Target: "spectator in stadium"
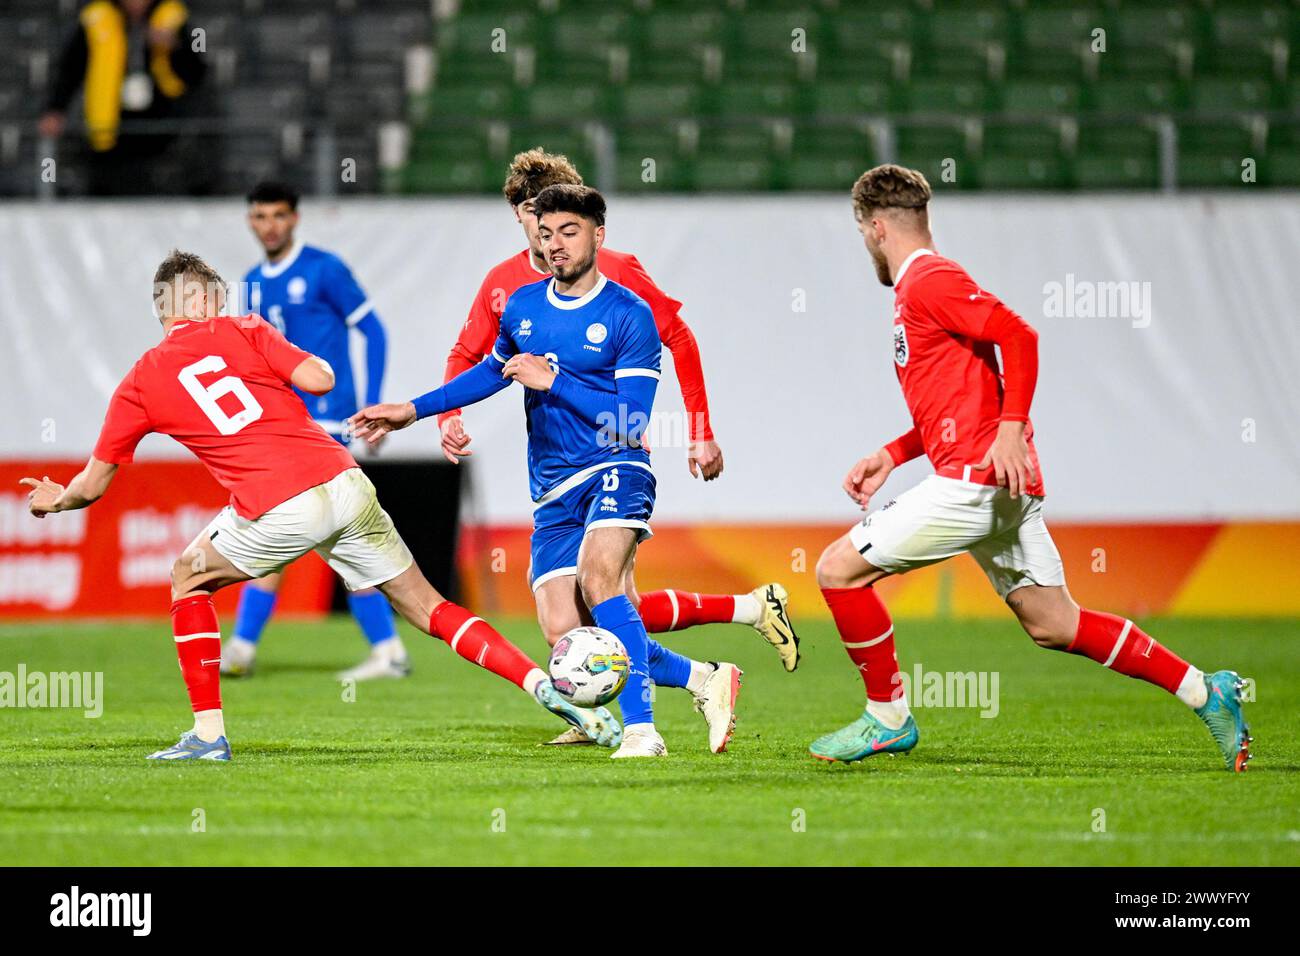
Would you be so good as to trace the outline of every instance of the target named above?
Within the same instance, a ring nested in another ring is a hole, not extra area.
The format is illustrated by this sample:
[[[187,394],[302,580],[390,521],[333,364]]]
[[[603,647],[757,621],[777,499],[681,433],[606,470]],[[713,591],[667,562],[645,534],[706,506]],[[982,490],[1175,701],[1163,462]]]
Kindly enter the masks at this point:
[[[202,58],[191,46],[187,7],[178,0],[93,0],[81,9],[77,24],[65,44],[39,130],[43,137],[58,138],[65,129],[68,108],[77,91],[84,86],[84,121],[89,153],[89,190],[94,195],[153,193],[151,166],[171,146],[176,137],[175,131],[142,131],[130,128],[133,121],[174,118],[183,102],[202,81],[206,69]]]

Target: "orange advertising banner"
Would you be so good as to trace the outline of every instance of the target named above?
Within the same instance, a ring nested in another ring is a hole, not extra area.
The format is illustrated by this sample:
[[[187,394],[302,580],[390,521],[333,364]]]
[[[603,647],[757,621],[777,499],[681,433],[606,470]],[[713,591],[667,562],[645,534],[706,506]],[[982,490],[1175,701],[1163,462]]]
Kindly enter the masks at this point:
[[[84,461],[35,460],[0,462],[0,618],[153,616],[169,612],[171,568],[176,559],[228,501],[228,495],[197,461],[147,461],[122,467],[107,494],[90,508],[37,519],[27,510],[27,489],[18,484],[20,477],[47,477],[66,484],[83,466]],[[279,611],[291,614],[322,614],[328,609],[334,583],[331,571],[314,553],[295,563],[287,573],[278,604]],[[231,588],[217,596],[219,612],[234,611],[238,588]]]

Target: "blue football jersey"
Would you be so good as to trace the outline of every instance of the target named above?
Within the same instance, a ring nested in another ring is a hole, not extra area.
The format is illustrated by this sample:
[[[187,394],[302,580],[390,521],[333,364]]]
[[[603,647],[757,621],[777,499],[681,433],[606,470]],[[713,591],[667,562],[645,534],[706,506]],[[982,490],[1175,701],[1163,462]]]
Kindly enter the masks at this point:
[[[327,432],[338,436],[345,421],[358,410],[357,388],[349,348],[350,329],[373,311],[368,298],[342,259],[327,251],[299,243],[279,263],[264,262],[252,268],[245,277],[250,311],[260,314],[287,337],[291,343],[327,361],[335,371],[336,387],[321,397],[296,390],[310,413]]]
[[[544,355],[559,375],[569,376],[582,385],[604,392],[616,392],[616,380],[626,376],[660,377],[661,342],[651,309],[645,301],[625,287],[601,276],[592,290],[577,299],[556,294],[553,278],[523,286],[508,298],[492,356],[502,363],[518,352]],[[639,462],[648,467],[649,454],[639,441],[630,444],[621,438],[625,423],[610,422],[612,429],[596,429],[548,391],[523,390],[527,421],[530,488],[534,501],[581,471],[619,461]]]

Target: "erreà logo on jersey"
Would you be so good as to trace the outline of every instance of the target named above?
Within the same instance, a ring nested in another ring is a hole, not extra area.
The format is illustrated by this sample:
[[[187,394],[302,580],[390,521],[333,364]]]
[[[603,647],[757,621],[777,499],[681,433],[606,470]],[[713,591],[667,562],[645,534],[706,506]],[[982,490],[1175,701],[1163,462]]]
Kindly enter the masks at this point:
[[[909,353],[905,327],[901,322],[894,326],[894,357],[896,364],[900,367],[905,367],[908,361]]]
[[[618,501],[614,498],[609,496],[605,496],[601,498],[599,510],[603,512],[617,512],[618,508]]]
[[[526,318],[520,322],[518,334],[520,337],[531,335],[531,329],[532,323],[530,319]]]

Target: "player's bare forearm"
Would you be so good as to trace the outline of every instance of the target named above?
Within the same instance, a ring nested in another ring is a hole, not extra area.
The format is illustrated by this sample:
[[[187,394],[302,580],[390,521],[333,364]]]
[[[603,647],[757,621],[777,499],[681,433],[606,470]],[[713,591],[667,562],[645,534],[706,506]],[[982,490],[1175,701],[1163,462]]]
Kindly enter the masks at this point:
[[[100,461],[92,457],[82,471],[65,487],[53,481],[47,476],[41,479],[23,478],[19,483],[32,489],[28,496],[29,509],[36,517],[43,517],[47,514],[86,508],[105,494],[117,469],[117,465]]]

